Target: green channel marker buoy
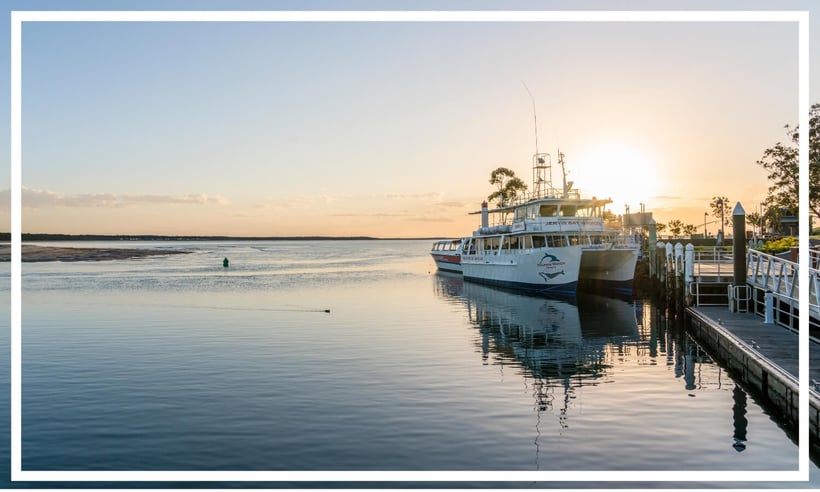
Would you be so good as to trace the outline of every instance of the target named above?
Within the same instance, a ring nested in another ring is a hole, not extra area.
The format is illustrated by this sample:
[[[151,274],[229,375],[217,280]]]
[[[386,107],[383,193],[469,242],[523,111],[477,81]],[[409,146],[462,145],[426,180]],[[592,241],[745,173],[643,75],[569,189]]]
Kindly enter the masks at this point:
[[[227,268],[229,265],[229,261],[227,257],[223,259],[223,267]]]

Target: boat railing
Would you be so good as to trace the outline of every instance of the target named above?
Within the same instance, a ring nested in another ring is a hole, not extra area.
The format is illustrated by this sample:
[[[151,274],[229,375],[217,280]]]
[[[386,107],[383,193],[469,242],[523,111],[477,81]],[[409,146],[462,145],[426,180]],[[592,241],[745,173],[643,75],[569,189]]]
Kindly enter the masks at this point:
[[[560,188],[548,187],[543,190],[528,192],[517,196],[508,204],[505,206],[517,206],[536,199],[549,198],[564,199],[564,191]],[[582,195],[581,190],[572,189],[567,191],[566,199],[580,200]]]

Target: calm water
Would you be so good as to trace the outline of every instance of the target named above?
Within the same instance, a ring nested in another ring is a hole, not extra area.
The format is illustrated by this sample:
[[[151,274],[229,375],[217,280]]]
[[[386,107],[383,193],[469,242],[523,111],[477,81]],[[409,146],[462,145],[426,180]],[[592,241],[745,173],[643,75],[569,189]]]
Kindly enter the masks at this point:
[[[98,246],[141,246],[193,250],[193,254],[113,262],[31,263],[23,264],[23,469],[32,470],[796,470],[797,446],[731,378],[649,302],[631,302],[583,294],[573,303],[523,296],[463,282],[459,276],[437,274],[425,241],[265,241],[256,242],[94,243]],[[8,269],[1,284],[8,299]],[[8,336],[3,339],[3,356],[8,357]],[[222,268],[222,257],[230,258],[231,268]],[[0,418],[8,420],[7,399]],[[0,458],[8,462],[7,443]],[[7,371],[2,390],[8,396]],[[1,316],[8,320],[8,300]]]

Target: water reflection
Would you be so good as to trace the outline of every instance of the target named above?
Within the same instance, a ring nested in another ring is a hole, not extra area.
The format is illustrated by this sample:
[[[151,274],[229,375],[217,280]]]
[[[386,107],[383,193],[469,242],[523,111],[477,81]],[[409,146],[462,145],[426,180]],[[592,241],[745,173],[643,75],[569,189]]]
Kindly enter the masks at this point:
[[[732,395],[724,408],[731,416],[731,427],[722,433],[731,436],[731,447],[738,452],[746,451],[748,442],[750,396],[728,376],[666,311],[641,300],[632,301],[581,293],[572,301],[530,296],[464,281],[459,275],[438,273],[434,289],[439,297],[449,303],[460,304],[466,311],[469,321],[477,330],[476,348],[484,364],[516,368],[523,376],[533,396],[537,422],[535,441],[537,452],[540,447],[542,413],[550,412],[556,416],[562,430],[567,428],[575,406],[579,405],[582,388],[615,381],[625,365],[650,366],[665,365],[669,371],[671,387],[693,399],[705,392],[725,392]]]
[[[441,298],[457,300],[465,305],[470,322],[479,329],[480,349],[484,364],[513,365],[523,368],[527,376],[536,380],[536,386],[540,388],[557,387],[568,388],[597,383],[611,366],[607,361],[608,352],[622,350],[623,344],[638,342],[639,336],[635,306],[625,301],[588,294],[578,296],[574,302],[519,294],[464,281],[457,275],[439,274],[436,289]]]
[[[747,395],[739,386],[735,386],[733,393],[733,421],[734,427],[733,442],[733,446],[736,451],[741,452],[746,449],[747,431],[748,421],[746,417],[747,409]]]

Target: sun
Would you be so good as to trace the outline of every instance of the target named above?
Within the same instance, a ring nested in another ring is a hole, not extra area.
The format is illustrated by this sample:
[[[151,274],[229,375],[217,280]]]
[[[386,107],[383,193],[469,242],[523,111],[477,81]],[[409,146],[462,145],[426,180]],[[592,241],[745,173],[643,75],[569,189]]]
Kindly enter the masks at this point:
[[[636,148],[620,142],[610,142],[586,149],[574,157],[567,157],[568,180],[574,181],[573,187],[581,191],[583,197],[611,198],[613,202],[609,208],[615,214],[625,213],[625,207],[629,206],[630,212],[639,212],[641,202],[646,204],[650,197],[657,194],[658,182],[658,164],[644,153]]]

